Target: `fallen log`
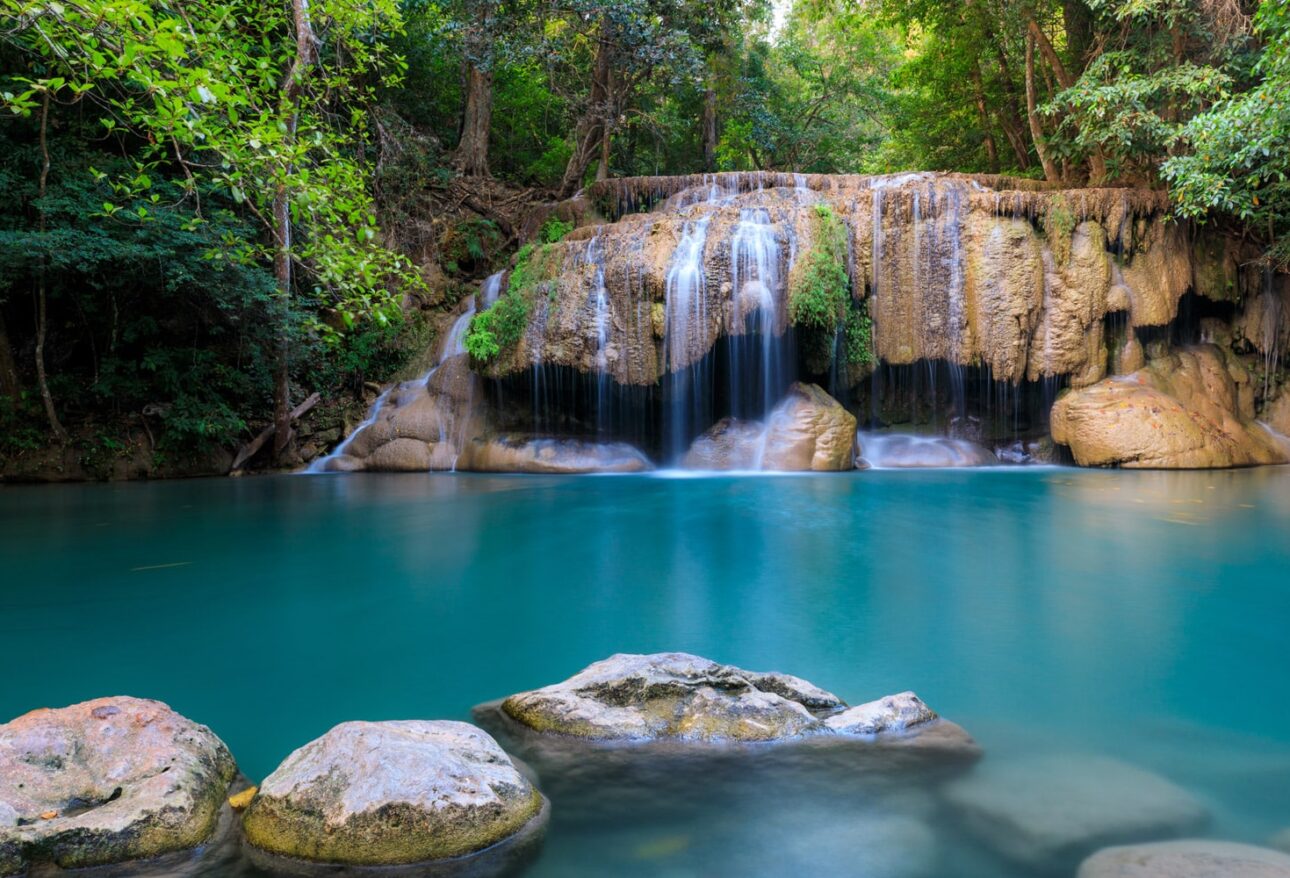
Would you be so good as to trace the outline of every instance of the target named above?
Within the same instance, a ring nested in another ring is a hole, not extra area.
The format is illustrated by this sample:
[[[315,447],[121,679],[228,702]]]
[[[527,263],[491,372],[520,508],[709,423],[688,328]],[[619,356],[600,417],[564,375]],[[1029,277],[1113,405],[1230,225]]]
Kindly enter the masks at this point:
[[[238,472],[243,465],[256,454],[276,431],[276,425],[272,423],[239,451],[229,469],[229,475]],[[297,420],[313,408],[321,399],[320,393],[315,392],[289,413],[292,421]]]

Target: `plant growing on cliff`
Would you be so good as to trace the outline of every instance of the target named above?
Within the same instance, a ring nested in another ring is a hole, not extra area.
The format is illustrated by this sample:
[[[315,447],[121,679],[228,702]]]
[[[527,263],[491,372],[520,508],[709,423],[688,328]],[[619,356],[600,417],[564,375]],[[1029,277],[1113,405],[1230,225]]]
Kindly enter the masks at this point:
[[[815,372],[825,372],[835,355],[835,339],[839,328],[847,319],[847,304],[851,297],[847,260],[848,251],[846,226],[829,205],[816,205],[812,218],[814,229],[813,243],[803,260],[802,266],[790,285],[789,296],[790,319],[797,328],[808,368]]]
[[[848,308],[844,329],[846,365],[850,367],[859,368],[875,365],[876,359],[873,349],[872,330],[872,320],[868,313],[867,304],[851,302]]]
[[[537,237],[543,244],[552,244],[558,242],[574,229],[574,223],[570,221],[562,221],[552,216],[542,226]]]
[[[479,362],[487,362],[495,358],[505,349],[513,347],[522,337],[527,326],[530,309],[527,293],[533,282],[533,258],[536,252],[535,244],[525,244],[517,253],[516,263],[510,274],[507,291],[496,303],[472,319],[464,343],[470,357]]]

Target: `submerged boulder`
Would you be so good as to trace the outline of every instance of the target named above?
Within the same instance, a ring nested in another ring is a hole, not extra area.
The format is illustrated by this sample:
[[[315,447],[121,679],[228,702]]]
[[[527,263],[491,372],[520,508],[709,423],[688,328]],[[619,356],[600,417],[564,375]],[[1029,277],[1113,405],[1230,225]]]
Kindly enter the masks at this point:
[[[790,387],[785,397],[768,416],[765,423],[729,418],[723,419],[695,440],[682,461],[684,468],[710,470],[756,470],[785,472],[850,470],[854,467],[855,417],[817,385],[798,382]]]
[[[1082,858],[1107,845],[1171,838],[1199,829],[1209,818],[1206,809],[1189,793],[1162,777],[1114,759],[1095,756],[1066,755],[1030,757],[983,765],[971,775],[949,786],[947,799],[968,828],[1001,855],[1034,869],[1057,871],[1073,868]]]
[[[545,438],[503,435],[489,438],[476,438],[466,445],[457,464],[458,470],[484,472],[570,474],[583,473],[622,473],[641,472],[652,469],[652,464],[640,450],[626,443],[602,443],[566,438]]]
[[[1269,843],[1273,848],[1290,854],[1290,827],[1276,834],[1270,839]]]
[[[847,705],[834,695],[790,674],[752,672],[682,652],[645,655],[619,654],[592,665],[566,681],[504,699],[497,708],[505,718],[532,732],[603,742],[679,742],[695,744],[730,744],[826,738],[865,739],[911,739],[951,729],[951,738],[974,757],[976,744],[958,727],[941,719],[912,693],[904,693],[847,710]]]
[[[1120,466],[1134,468],[1220,468],[1286,462],[1290,457],[1280,439],[1252,419],[1248,401],[1243,403],[1240,385],[1249,380],[1243,370],[1231,368],[1220,350],[1211,345],[1201,345],[1159,358],[1130,376],[1107,379],[1091,386],[1069,392],[1056,401],[1050,417],[1053,441],[1068,446],[1080,466]]]
[[[860,438],[860,458],[870,466],[880,468],[936,468],[994,466],[1000,463],[998,456],[988,448],[967,440],[936,436],[920,436],[900,434],[868,434]]]
[[[1206,839],[1174,841],[1109,848],[1098,852],[1081,865],[1077,878],[1290,878],[1290,856],[1277,851],[1241,844]]]
[[[127,697],[95,699],[60,709],[38,709],[0,726],[0,875],[17,873],[25,863],[77,868],[141,860],[199,847],[214,834],[229,787],[238,773],[229,750],[209,729],[184,718],[160,702]]]
[[[424,863],[471,854],[504,841],[537,835],[546,820],[545,800],[490,736],[467,723],[442,721],[345,722],[291,754],[262,784],[243,818],[247,841],[270,854],[315,862],[373,866]]]

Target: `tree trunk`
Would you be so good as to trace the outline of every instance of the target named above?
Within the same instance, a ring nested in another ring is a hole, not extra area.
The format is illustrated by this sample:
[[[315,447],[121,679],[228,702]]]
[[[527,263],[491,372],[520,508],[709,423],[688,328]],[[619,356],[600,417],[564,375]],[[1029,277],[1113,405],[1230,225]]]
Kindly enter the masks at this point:
[[[466,78],[466,98],[461,137],[453,161],[464,175],[470,177],[485,177],[489,175],[488,154],[493,97],[493,75],[491,69],[486,71],[468,62]]]
[[[606,125],[602,132],[600,157],[595,178],[597,182],[609,179],[610,171],[611,141],[612,137],[610,128]]]
[[[15,404],[21,400],[21,387],[2,311],[0,313],[0,393],[10,398]]]
[[[703,98],[702,131],[703,171],[713,173],[716,169],[716,152],[718,140],[717,109],[717,95],[715,89],[710,87],[705,90]]]
[[[1063,64],[1049,40],[1035,20],[1031,17],[1028,21],[1028,46],[1031,41],[1038,45],[1061,89],[1070,89],[1075,83],[1075,79]],[[1097,183],[1103,182],[1107,176],[1105,161],[1100,147],[1095,147],[1089,156],[1090,182]]]
[[[1083,71],[1087,65],[1094,38],[1094,24],[1092,12],[1084,0],[1063,0],[1063,19],[1068,50],[1071,58],[1078,70]]]
[[[610,25],[607,18],[602,21],[588,104],[585,111],[575,126],[573,152],[566,167],[560,186],[560,196],[568,198],[580,189],[588,168],[597,155],[597,151],[603,149],[603,141],[613,113],[611,87],[611,74],[612,36],[609,30]]]
[[[278,321],[274,369],[274,460],[281,460],[292,439],[289,366],[290,348],[290,305],[292,293],[292,228],[290,212],[290,196],[285,179],[294,170],[289,163],[274,194],[272,209],[273,232],[275,239],[274,268],[278,299]],[[298,122],[298,108],[304,78],[315,57],[315,40],[309,16],[308,0],[292,0],[296,45],[296,56],[283,87],[281,110],[285,120],[284,145],[288,153],[294,148]]]
[[[1004,93],[1004,106],[1000,114],[1000,124],[1018,162],[1018,167],[1022,170],[1028,170],[1031,164],[1028,150],[1026,146],[1022,119],[1017,96],[1014,90],[1012,74],[1006,54],[991,28],[986,27],[986,40],[995,46],[996,59]]]
[[[44,353],[47,334],[47,306],[46,261],[42,254],[39,262],[36,301],[36,330],[35,363],[39,390],[51,430],[61,444],[67,444],[69,437],[58,417],[48,384]],[[43,240],[46,229],[46,214],[44,202],[47,192],[47,185],[51,162],[48,148],[47,135],[50,95],[47,88],[43,93],[39,133],[39,143],[42,159],[38,191],[39,204],[38,211],[38,228]]]
[[[1048,154],[1041,123],[1038,116],[1035,81],[1034,54],[1036,41],[1032,33],[1028,33],[1026,39],[1025,64],[1025,79],[1027,103],[1027,116],[1034,145],[1048,181],[1054,183],[1061,182],[1061,176]]]
[[[991,130],[990,121],[979,65],[977,61],[973,59],[971,75],[979,121],[982,131],[989,169],[993,173],[998,173],[1000,168],[996,144]]]

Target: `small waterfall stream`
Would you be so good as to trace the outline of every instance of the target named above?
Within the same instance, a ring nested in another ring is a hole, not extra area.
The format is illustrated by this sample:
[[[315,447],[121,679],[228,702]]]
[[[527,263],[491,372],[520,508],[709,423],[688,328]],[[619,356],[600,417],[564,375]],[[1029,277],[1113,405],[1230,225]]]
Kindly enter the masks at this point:
[[[664,344],[667,367],[668,408],[665,451],[671,459],[684,453],[706,402],[708,369],[704,361],[693,362],[692,348],[703,344],[708,333],[708,319],[703,260],[710,215],[686,222],[666,275],[665,327]]]
[[[730,243],[732,298],[733,305],[729,344],[729,396],[732,416],[739,418],[758,418],[769,412],[787,385],[783,338],[777,335],[781,322],[781,307],[786,297],[781,271],[781,245],[777,231],[767,209],[742,209]]]

